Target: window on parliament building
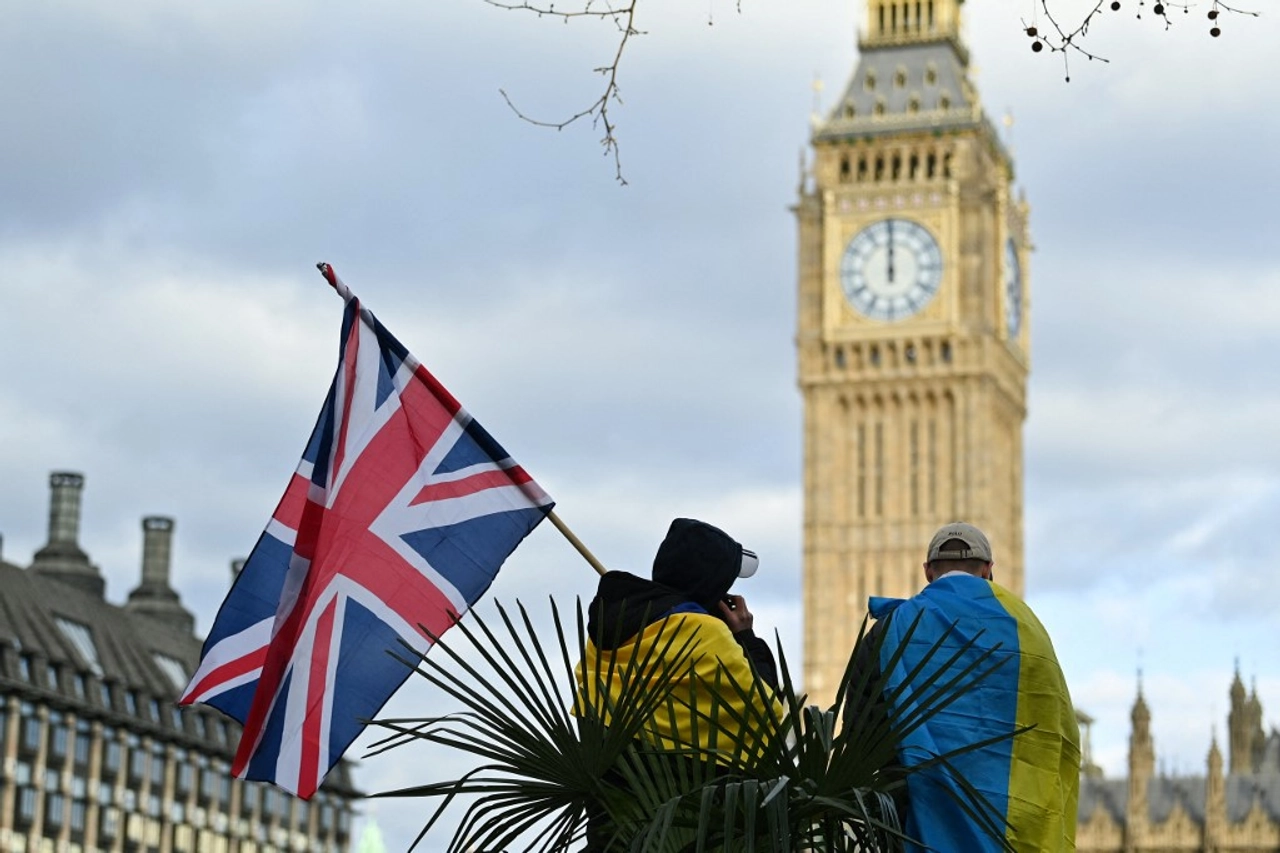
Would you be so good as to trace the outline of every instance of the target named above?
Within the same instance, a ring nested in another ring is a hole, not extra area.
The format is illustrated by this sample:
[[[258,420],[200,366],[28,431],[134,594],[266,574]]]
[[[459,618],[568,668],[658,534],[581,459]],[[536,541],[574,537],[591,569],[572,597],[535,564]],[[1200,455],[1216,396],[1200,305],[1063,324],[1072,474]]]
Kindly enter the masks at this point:
[[[119,821],[119,809],[114,806],[109,806],[100,810],[99,819],[99,837],[104,840],[109,841],[114,839],[118,833]]]
[[[55,711],[49,711],[48,722],[50,729],[49,758],[60,761],[66,757],[68,748],[69,732],[61,714]]]
[[[37,716],[34,706],[28,702],[22,702],[21,709],[22,726],[20,740],[20,748],[25,751],[34,753],[39,749],[41,736],[41,722]]]
[[[120,769],[122,753],[122,746],[115,738],[113,730],[103,729],[103,761],[102,768],[104,775],[111,777],[118,775]]]
[[[76,730],[74,756],[75,764],[80,767],[88,767],[92,740],[87,720],[78,720]]]
[[[151,780],[153,784],[162,784],[165,774],[165,762],[163,754],[163,746],[157,743],[153,745],[153,752],[151,760]]]
[[[176,767],[177,771],[176,776],[176,787],[177,795],[184,797],[190,792],[195,769],[191,764],[186,761],[185,753],[175,756]]]
[[[45,809],[45,826],[51,829],[60,829],[65,819],[65,799],[63,794],[51,794],[46,798]]]
[[[17,796],[18,804],[16,819],[21,824],[29,824],[34,820],[36,800],[36,792],[34,788],[29,786],[19,787]]]

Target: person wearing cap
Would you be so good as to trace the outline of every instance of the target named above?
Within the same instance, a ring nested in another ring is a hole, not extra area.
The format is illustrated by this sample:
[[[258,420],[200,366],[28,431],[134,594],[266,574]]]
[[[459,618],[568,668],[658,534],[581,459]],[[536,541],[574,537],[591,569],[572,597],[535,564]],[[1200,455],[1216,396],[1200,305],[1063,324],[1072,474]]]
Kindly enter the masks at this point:
[[[760,713],[748,713],[747,704],[771,702],[776,719],[784,712],[774,695],[777,689],[777,669],[768,643],[753,633],[754,618],[743,596],[729,593],[736,580],[756,574],[758,557],[720,529],[699,520],[676,518],[657,550],[649,580],[623,571],[609,571],[600,578],[597,593],[589,606],[585,655],[577,670],[581,700],[597,708],[607,708],[623,689],[622,679],[629,661],[635,660],[658,666],[678,655],[686,671],[674,673],[668,689],[672,701],[660,703],[644,726],[642,736],[652,746],[681,751],[696,750],[709,755],[725,749],[742,734],[749,750],[756,735],[741,724],[760,719]],[[588,851],[603,850],[598,814],[588,821]]]
[[[863,643],[868,650],[878,648],[878,659],[871,662],[877,674],[887,671],[882,704],[894,719],[903,719],[913,705],[958,675],[957,696],[920,725],[906,732],[898,748],[898,762],[909,768],[953,751],[986,744],[949,759],[950,770],[936,765],[907,775],[905,833],[925,846],[907,848],[978,853],[1005,849],[964,807],[963,780],[989,804],[988,822],[1018,852],[1074,851],[1080,758],[1079,728],[1066,683],[1047,631],[1025,602],[993,580],[994,555],[986,535],[972,524],[956,522],[940,527],[929,544],[924,565],[926,588],[908,600],[872,597],[868,606],[883,643]],[[864,703],[863,712],[875,712]]]

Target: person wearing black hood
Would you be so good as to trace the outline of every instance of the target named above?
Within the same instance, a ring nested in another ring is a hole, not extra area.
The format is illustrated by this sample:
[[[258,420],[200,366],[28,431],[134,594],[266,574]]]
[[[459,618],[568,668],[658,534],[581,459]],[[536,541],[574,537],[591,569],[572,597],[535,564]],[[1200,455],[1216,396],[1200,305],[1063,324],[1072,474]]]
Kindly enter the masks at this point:
[[[602,708],[601,690],[617,698],[628,663],[652,654],[674,656],[683,648],[688,652],[689,672],[675,675],[668,690],[679,700],[663,704],[644,728],[646,738],[669,750],[694,749],[714,753],[717,744],[732,743],[741,728],[739,721],[759,719],[759,714],[744,713],[743,702],[760,697],[772,702],[776,719],[782,716],[782,705],[774,696],[778,688],[776,664],[768,643],[753,633],[753,616],[743,596],[729,593],[736,580],[754,575],[759,558],[721,530],[697,519],[675,518],[656,553],[650,580],[617,570],[604,573],[589,608],[586,656],[578,668],[578,680],[585,701]],[[613,682],[601,684],[587,674],[613,672]],[[714,727],[707,722],[708,710],[718,703],[722,710],[714,716]],[[588,851],[603,849],[589,841]],[[740,689],[727,686],[731,679]]]

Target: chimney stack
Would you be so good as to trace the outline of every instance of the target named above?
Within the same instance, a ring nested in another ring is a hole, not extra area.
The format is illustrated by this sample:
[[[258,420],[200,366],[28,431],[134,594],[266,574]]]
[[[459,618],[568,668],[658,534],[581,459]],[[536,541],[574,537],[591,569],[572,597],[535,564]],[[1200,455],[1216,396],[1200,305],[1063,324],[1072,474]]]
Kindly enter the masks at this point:
[[[194,616],[182,606],[178,594],[171,588],[169,579],[174,523],[172,518],[156,516],[142,518],[143,541],[142,577],[140,585],[129,594],[126,609],[167,623],[188,633],[194,632]]]
[[[50,544],[69,544],[73,546],[77,543],[80,518],[81,498],[84,482],[83,475],[71,472],[53,472],[50,476],[51,498],[48,540]]]
[[[142,585],[169,588],[169,574],[171,558],[171,546],[174,521],[170,518],[157,516],[143,517],[142,526],[144,535],[143,546]]]
[[[35,554],[31,567],[32,572],[69,584],[98,596],[103,597],[105,583],[97,568],[91,564],[87,555],[78,544],[81,502],[84,479],[82,474],[71,472],[53,472],[50,476],[51,493],[48,543]]]

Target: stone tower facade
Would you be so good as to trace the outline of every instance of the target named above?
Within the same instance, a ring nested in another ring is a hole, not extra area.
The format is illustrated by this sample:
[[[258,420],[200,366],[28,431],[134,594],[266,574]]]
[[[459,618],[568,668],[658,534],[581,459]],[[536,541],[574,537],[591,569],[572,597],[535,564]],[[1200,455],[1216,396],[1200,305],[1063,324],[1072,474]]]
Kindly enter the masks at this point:
[[[1145,846],[1150,832],[1147,804],[1149,800],[1149,788],[1155,767],[1155,757],[1154,744],[1151,732],[1151,715],[1139,684],[1138,694],[1131,713],[1131,730],[1128,766],[1128,795],[1126,807],[1125,821],[1128,831],[1125,837],[1124,850],[1129,853]]]
[[[843,95],[812,127],[812,163],[802,184],[798,204],[798,379],[804,402],[804,528],[805,688],[814,702],[831,700],[862,622],[868,595],[909,596],[920,589],[925,547],[935,528],[951,520],[966,520],[981,526],[994,545],[996,580],[1020,595],[1023,589],[1022,438],[1028,369],[1027,204],[1012,194],[1013,163],[984,112],[968,75],[969,57],[960,35],[960,0],[869,0],[857,67]]]

